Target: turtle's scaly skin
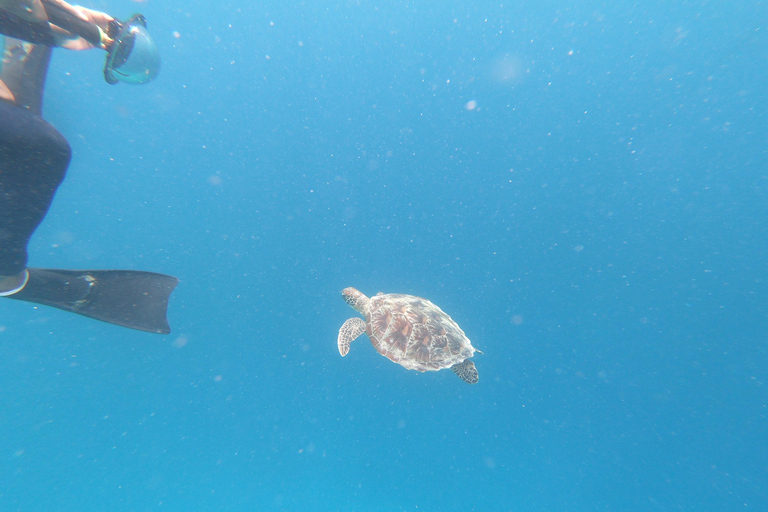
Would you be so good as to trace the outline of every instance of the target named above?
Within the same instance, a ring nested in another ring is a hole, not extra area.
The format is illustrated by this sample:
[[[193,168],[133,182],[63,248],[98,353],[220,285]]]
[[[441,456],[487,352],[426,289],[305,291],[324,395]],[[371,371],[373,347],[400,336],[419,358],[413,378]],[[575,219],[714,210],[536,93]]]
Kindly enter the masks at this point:
[[[450,317],[429,300],[414,296],[401,294],[378,294],[370,299],[354,288],[346,288],[342,293],[345,300],[349,305],[365,316],[364,326],[360,318],[348,320],[340,330],[338,343],[341,354],[345,356],[349,349],[349,343],[363,332],[368,335],[374,348],[382,355],[406,368],[421,371],[434,371],[453,367],[455,373],[467,382],[474,383],[478,380],[477,372],[472,361],[466,361],[476,351],[463,331]]]

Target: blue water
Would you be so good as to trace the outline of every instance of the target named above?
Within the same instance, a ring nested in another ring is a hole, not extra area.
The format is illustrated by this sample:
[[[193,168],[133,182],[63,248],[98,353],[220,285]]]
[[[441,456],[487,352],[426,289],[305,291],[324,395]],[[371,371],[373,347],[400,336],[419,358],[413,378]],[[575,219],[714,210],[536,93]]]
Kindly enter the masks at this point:
[[[637,511],[768,510],[768,70],[768,4],[762,1],[524,2],[479,1],[211,2],[109,0],[88,3],[122,18],[141,10],[161,50],[164,66],[157,81],[147,86],[106,85],[101,75],[103,53],[57,51],[48,76],[45,115],[71,142],[75,154],[66,180],[30,246],[31,266],[61,268],[129,268],[169,273],[182,280],[170,303],[171,336],[140,333],[23,302],[0,303],[0,510],[6,511],[315,511]],[[338,293],[345,287],[426,296],[450,314],[484,354],[474,356],[481,382],[469,387],[449,371],[420,375],[379,356],[363,336],[342,360],[335,345],[339,326],[354,314]]]

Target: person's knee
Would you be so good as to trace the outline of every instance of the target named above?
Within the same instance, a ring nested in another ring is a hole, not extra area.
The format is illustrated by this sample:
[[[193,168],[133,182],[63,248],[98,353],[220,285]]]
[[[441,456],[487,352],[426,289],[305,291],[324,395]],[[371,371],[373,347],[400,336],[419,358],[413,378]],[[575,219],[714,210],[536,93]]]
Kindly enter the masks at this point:
[[[72,152],[71,147],[65,137],[59,132],[53,126],[49,124],[50,129],[48,134],[49,146],[52,157],[57,159],[58,162],[63,163],[64,166],[68,166]]]
[[[71,159],[72,153],[71,147],[65,137],[51,125],[44,121],[46,127],[41,130],[41,138],[43,149],[41,153],[43,154],[52,179],[57,180],[57,185],[62,182]]]

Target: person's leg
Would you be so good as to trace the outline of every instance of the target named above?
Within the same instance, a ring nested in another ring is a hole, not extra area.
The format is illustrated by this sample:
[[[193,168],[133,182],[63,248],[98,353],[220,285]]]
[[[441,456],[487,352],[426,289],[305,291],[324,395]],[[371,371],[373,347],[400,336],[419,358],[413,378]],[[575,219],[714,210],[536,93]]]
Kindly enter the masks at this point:
[[[54,128],[41,118],[5,102],[0,102],[0,277],[14,276],[24,278],[27,261],[27,245],[32,235],[47,213],[57,188],[64,178],[71,156],[71,149],[65,138]]]

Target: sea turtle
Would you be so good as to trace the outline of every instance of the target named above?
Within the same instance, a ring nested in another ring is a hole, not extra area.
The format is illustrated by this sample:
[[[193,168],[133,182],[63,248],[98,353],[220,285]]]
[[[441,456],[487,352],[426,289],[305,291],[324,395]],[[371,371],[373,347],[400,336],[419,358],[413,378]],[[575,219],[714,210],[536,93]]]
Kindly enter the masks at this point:
[[[473,362],[469,360],[477,350],[473,347],[463,331],[452,318],[427,299],[403,294],[384,294],[380,292],[370,299],[355,288],[349,287],[342,291],[343,298],[352,308],[365,316],[365,320],[358,317],[348,319],[340,329],[338,337],[338,350],[343,357],[348,354],[351,342],[364,332],[368,335],[373,346],[382,355],[406,368],[424,372],[450,368],[464,381],[471,384],[478,383],[478,373]]]

